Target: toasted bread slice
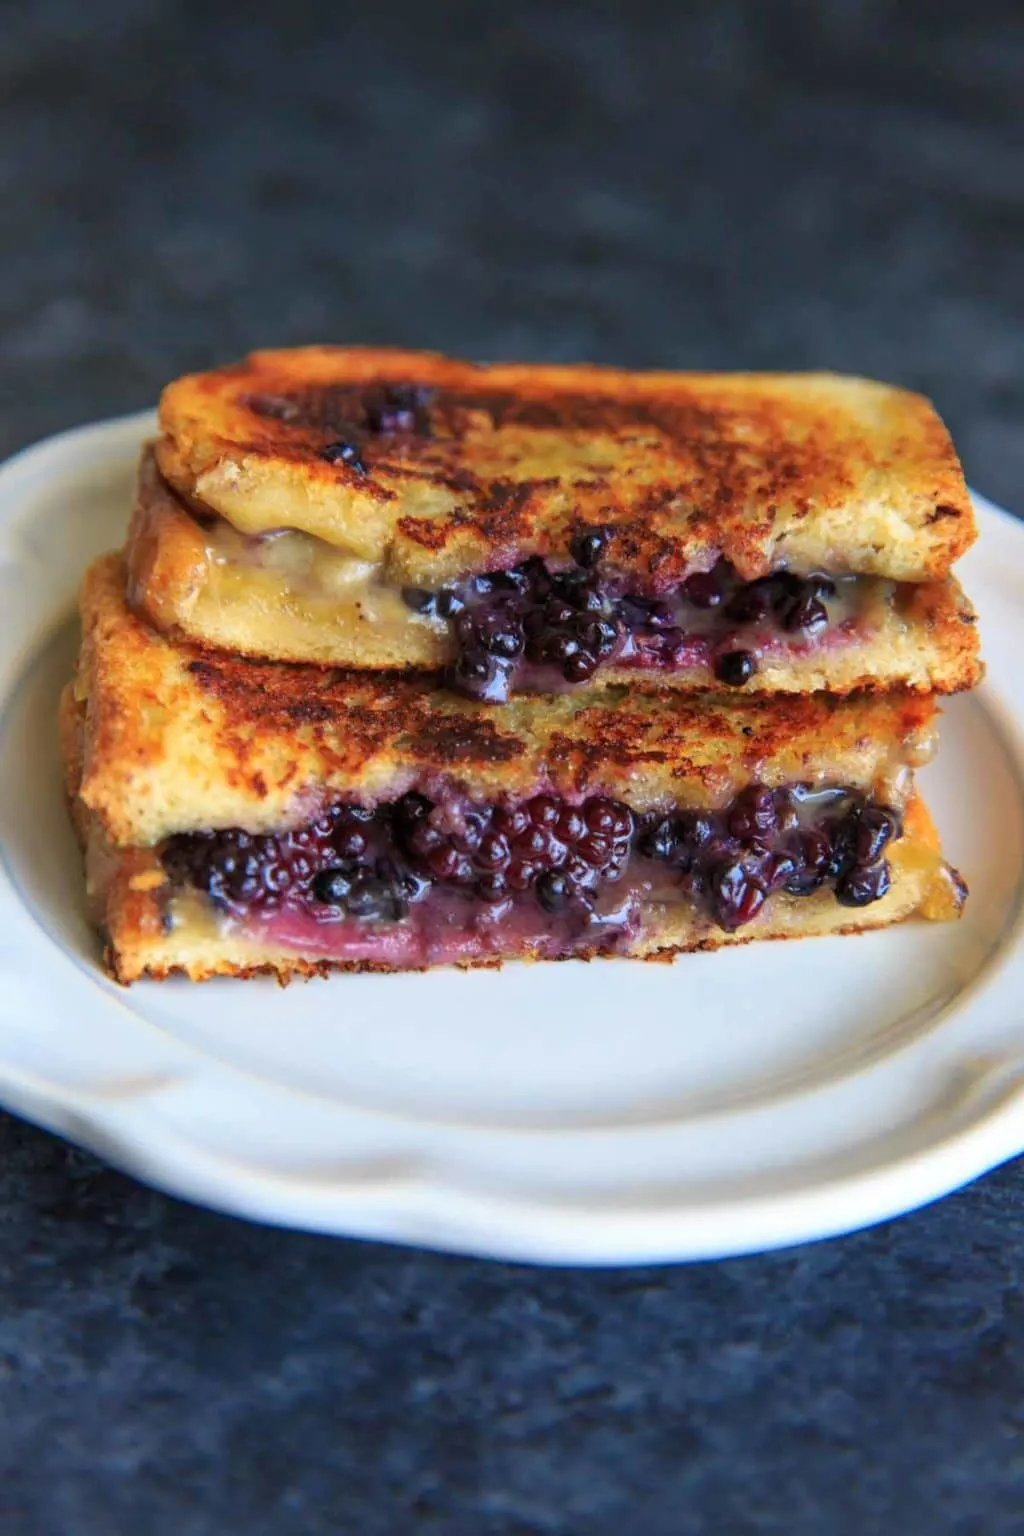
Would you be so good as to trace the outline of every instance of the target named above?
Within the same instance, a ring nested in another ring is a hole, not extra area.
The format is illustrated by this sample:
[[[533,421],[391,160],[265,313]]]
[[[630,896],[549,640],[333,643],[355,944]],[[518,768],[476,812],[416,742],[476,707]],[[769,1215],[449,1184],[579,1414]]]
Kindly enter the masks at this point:
[[[284,528],[301,530],[360,558],[386,565],[390,581],[434,590],[474,572],[508,568],[529,555],[564,560],[573,534],[592,524],[609,529],[608,563],[618,571],[663,585],[725,558],[749,581],[781,566],[797,572],[866,573],[917,583],[943,577],[976,535],[972,510],[954,448],[931,404],[915,394],[866,380],[829,375],[633,374],[595,367],[477,366],[425,353],[358,348],[312,347],[255,353],[240,364],[174,381],[162,394],[157,455],[162,474],[181,494],[251,535]]]
[[[380,567],[298,531],[271,538],[249,539],[221,519],[200,518],[160,479],[151,450],[143,457],[138,495],[126,549],[129,601],[146,620],[171,636],[243,655],[353,668],[457,672],[458,643],[454,624],[416,611],[382,575]],[[973,686],[980,677],[976,615],[953,577],[919,584],[897,584],[878,577],[861,577],[845,584],[857,591],[820,637],[774,629],[756,628],[756,639],[726,618],[717,642],[706,627],[671,665],[652,654],[649,670],[614,655],[595,670],[585,687],[646,683],[692,691],[715,687],[715,654],[734,645],[761,646],[757,668],[742,688],[745,693],[906,688],[946,694]],[[509,680],[510,691],[564,684],[564,679],[541,669],[520,669]],[[689,620],[699,626],[708,615],[691,608]]]
[[[335,967],[391,970],[608,954],[650,958],[747,939],[854,931],[910,916],[953,917],[961,910],[963,886],[942,860],[934,830],[913,790],[913,768],[934,749],[934,702],[911,695],[726,700],[608,689],[588,697],[517,700],[500,713],[435,691],[426,682],[239,660],[173,644],[144,626],[124,605],[122,563],[115,555],[94,564],[82,589],[83,638],[77,677],[64,692],[60,722],[69,798],[86,851],[87,881],[95,920],[107,937],[109,966],[122,982],[181,970],[193,978],[268,970],[282,979]]]
[[[589,694],[518,698],[496,711],[438,690],[426,679],[255,662],[175,643],[149,628],[125,606],[123,560],[113,554],[97,560],[85,577],[81,598],[83,641],[74,693],[85,714],[81,797],[115,845],[152,845],[175,833],[196,828],[243,827],[256,834],[302,823],[335,796],[349,797],[371,806],[426,784],[450,783],[474,797],[522,799],[544,789],[569,797],[602,794],[620,798],[641,814],[661,804],[720,807],[748,783],[841,783],[894,804],[902,803],[907,767],[926,761],[934,745],[936,708],[931,697],[898,693],[841,699],[822,694],[760,699],[636,692],[621,686]]]
[[[400,922],[391,933],[377,927],[356,940],[349,925],[318,927],[319,943],[304,936],[299,948],[290,929],[280,937],[273,926],[228,919],[196,894],[174,894],[156,849],[114,849],[78,794],[82,764],[81,709],[68,688],[62,701],[61,717],[70,804],[85,854],[87,892],[92,918],[104,939],[104,961],[113,978],[126,985],[147,977],[160,981],[178,973],[197,981],[223,976],[247,978],[266,973],[282,983],[342,971],[388,971],[423,969],[439,961],[424,944],[422,931]],[[439,957],[462,968],[493,967],[506,959],[593,958],[603,956],[665,961],[680,953],[760,940],[850,934],[880,928],[917,916],[938,922],[959,917],[965,896],[963,884],[941,859],[937,834],[922,801],[915,795],[904,810],[904,834],[890,851],[891,884],[884,897],[855,912],[838,904],[829,890],[806,896],[772,895],[752,923],[730,932],[715,924],[692,902],[644,902],[629,932],[588,939],[579,933],[561,953],[553,948],[547,924],[532,932],[512,929],[485,942],[466,932]]]

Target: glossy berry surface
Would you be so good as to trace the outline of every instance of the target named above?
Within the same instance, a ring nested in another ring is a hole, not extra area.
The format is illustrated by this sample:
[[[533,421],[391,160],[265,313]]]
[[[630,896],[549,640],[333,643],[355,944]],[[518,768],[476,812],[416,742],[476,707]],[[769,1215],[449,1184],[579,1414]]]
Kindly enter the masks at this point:
[[[719,926],[727,930],[734,930],[752,920],[757,914],[766,899],[766,893],[756,878],[756,873],[741,860],[730,860],[726,858],[713,865],[709,872],[714,914]]]
[[[456,652],[447,681],[458,691],[486,702],[502,702],[516,689],[541,690],[585,684],[607,663],[646,669],[668,669],[698,665],[708,666],[720,683],[738,688],[755,675],[762,646],[810,642],[832,622],[827,604],[836,594],[836,584],[824,576],[801,577],[785,572],[744,583],[724,559],[707,572],[697,572],[657,597],[628,590],[628,582],[607,567],[615,549],[611,529],[591,525],[577,530],[569,544],[570,565],[557,567],[533,556],[512,569],[487,572],[435,593],[410,587],[402,595],[414,612],[450,621]]]
[[[889,866],[884,859],[868,865],[856,865],[837,882],[835,892],[836,898],[842,905],[857,907],[869,905],[886,894],[890,884]]]
[[[605,551],[609,538],[608,530],[601,527],[590,527],[576,532],[571,545],[571,553],[574,560],[579,566],[589,569],[597,565]]]
[[[276,835],[252,835],[238,829],[176,836],[170,839],[163,851],[163,863],[172,880],[194,886],[209,895],[217,904],[236,911],[277,909],[286,898],[311,896],[315,888],[323,889],[328,872],[333,872],[337,888],[360,869],[369,844],[367,813],[353,807],[334,807],[308,826]]]
[[[338,441],[328,444],[321,452],[321,457],[329,463],[340,463],[345,465],[360,474],[366,474],[366,465],[356,444],[349,441]]]
[[[594,888],[630,855],[634,818],[625,805],[597,796],[576,808],[547,793],[515,806],[474,807],[471,833],[468,839],[465,813],[454,828],[444,806],[424,810],[422,797],[407,797],[396,804],[393,821],[398,849],[414,866],[428,869],[437,879],[470,888],[481,900],[494,901],[508,892],[533,895],[547,911],[563,910],[571,904],[588,908]]]
[[[511,903],[530,904],[553,917],[581,923],[599,908],[604,894],[621,883],[671,901],[674,889],[729,932],[752,922],[772,895],[806,896],[830,886],[840,904],[857,908],[882,899],[892,879],[885,851],[903,833],[898,813],[847,790],[774,789],[755,782],[720,810],[671,810],[638,817],[621,801],[598,795],[573,804],[547,792],[519,804],[476,804],[459,797],[438,801],[414,791],[373,811],[353,805],[332,806],[309,825],[274,836],[252,835],[237,829],[181,835],[168,840],[161,855],[170,882],[202,891],[220,909],[237,916],[300,908],[325,921],[347,918],[375,924],[400,922],[428,897],[468,902],[499,916]]]
[[[890,886],[890,869],[882,854],[888,843],[901,835],[900,819],[892,809],[865,802],[857,793],[841,790],[813,792],[803,787],[774,790],[755,783],[744,789],[721,812],[681,811],[669,816],[649,816],[639,824],[634,846],[641,857],[679,871],[680,884],[691,898],[703,902],[718,925],[731,931],[752,921],[770,895],[780,891],[804,897],[830,884],[842,905],[867,905],[883,896]]]
[[[716,679],[730,687],[738,687],[744,685],[757,671],[757,659],[751,652],[744,650],[736,650],[723,653],[715,660],[714,673]]]

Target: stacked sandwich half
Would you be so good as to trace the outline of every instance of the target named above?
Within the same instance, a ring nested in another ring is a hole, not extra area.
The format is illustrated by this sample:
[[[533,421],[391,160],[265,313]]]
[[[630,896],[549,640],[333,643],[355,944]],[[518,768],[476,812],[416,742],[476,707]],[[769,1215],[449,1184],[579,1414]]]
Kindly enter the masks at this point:
[[[588,368],[477,367],[415,352],[317,348],[255,354],[241,365],[176,381],[163,393],[159,438],[144,451],[126,551],[97,561],[82,586],[82,653],[60,710],[69,795],[85,851],[88,890],[116,977],[312,972],[332,966],[390,969],[602,954],[653,958],[750,939],[843,932],[959,913],[964,894],[914,786],[914,771],[935,749],[935,695],[972,687],[980,675],[974,614],[950,571],[975,534],[970,505],[951,441],[926,400],[879,384],[828,376],[633,375]]]

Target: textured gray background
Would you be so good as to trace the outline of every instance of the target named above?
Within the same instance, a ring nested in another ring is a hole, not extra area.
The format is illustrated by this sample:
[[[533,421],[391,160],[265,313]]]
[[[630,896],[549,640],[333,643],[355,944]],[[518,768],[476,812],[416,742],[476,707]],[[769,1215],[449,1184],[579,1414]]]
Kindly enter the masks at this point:
[[[1008,3],[628,4],[223,5],[214,0],[10,0],[0,6],[0,359],[0,444],[12,449],[50,430],[149,404],[166,377],[265,344],[325,339],[429,345],[481,357],[589,358],[622,364],[854,369],[924,388],[941,403],[977,487],[1021,508],[1024,6]],[[773,1256],[677,1270],[541,1272],[260,1230],[154,1195],[33,1129],[0,1120],[0,1444],[7,1529],[30,1536],[405,1536],[605,1536],[629,1522],[643,1536],[777,1532],[784,1536],[934,1536],[1024,1532],[1024,1220],[1020,1171],[1007,1168],[939,1206],[871,1232]]]

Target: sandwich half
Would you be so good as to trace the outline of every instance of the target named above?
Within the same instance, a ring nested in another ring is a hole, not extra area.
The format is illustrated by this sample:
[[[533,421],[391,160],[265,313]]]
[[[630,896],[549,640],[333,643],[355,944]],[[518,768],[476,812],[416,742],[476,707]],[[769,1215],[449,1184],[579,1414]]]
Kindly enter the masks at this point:
[[[516,699],[496,712],[417,680],[243,660],[171,642],[140,622],[124,603],[124,564],[112,555],[92,566],[82,590],[83,638],[77,673],[61,700],[61,731],[69,797],[85,851],[88,892],[112,973],[122,982],[183,972],[194,979],[268,971],[283,979],[338,967],[389,970],[605,955],[656,958],[745,940],[857,931],[919,915],[937,920],[958,916],[966,892],[944,860],[912,775],[934,750],[935,704],[912,694],[858,697],[712,698],[611,688],[588,694]]]
[[[320,347],[256,353],[237,366],[180,379],[163,391],[159,438],[144,455],[127,552],[131,606],[170,635],[248,655],[365,669],[444,670],[450,687],[492,703],[515,693],[635,683],[757,692],[905,688],[952,693],[979,677],[974,615],[949,570],[976,535],[973,514],[955,450],[933,407],[918,395],[869,381],[829,375],[634,374],[590,367],[476,366],[425,353]]]

